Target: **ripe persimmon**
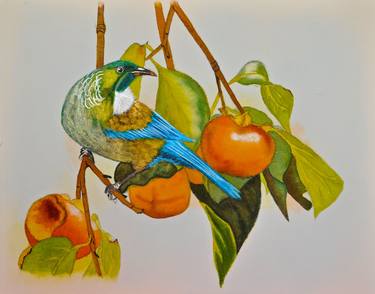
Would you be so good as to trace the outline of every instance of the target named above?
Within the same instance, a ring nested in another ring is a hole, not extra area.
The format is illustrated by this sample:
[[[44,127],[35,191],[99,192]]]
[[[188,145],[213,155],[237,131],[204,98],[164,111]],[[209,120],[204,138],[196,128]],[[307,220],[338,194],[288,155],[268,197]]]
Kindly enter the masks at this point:
[[[229,175],[243,177],[253,176],[260,173],[271,163],[275,150],[275,145],[271,136],[260,127],[251,124],[243,125],[238,124],[231,115],[223,115],[211,120],[206,126],[203,132],[201,140],[201,146],[203,157],[211,167],[218,171]]]
[[[189,205],[190,197],[190,188],[187,175],[185,170],[182,169],[169,178],[153,178],[150,182],[143,186],[130,186],[128,190],[130,201],[138,208],[143,209],[144,214],[154,218],[164,218],[174,216],[180,214],[186,210]]]
[[[199,171],[195,169],[185,168],[188,178],[189,182],[193,183],[194,184],[203,184],[203,176]],[[200,145],[195,153],[201,158],[203,157],[201,149]]]
[[[33,246],[38,243],[38,241],[51,237],[65,237],[69,239],[74,246],[88,243],[88,233],[84,214],[80,207],[74,202],[79,200],[70,200],[67,195],[55,194],[49,194],[39,199],[32,204],[28,211],[25,222],[25,228],[26,236],[31,246]],[[76,256],[77,259],[84,257],[91,252],[88,244],[79,249]],[[92,223],[95,239],[95,244],[98,248],[100,241],[100,232],[95,223]]]

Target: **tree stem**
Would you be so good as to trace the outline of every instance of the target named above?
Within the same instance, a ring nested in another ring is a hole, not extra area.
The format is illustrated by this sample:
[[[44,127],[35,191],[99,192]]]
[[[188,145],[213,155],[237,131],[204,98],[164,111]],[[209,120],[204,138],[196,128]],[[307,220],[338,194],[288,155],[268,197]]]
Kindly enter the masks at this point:
[[[197,44],[201,49],[205,55],[209,62],[214,72],[216,77],[220,80],[230,97],[233,102],[241,113],[244,113],[244,109],[239,102],[231,88],[222,72],[217,62],[205,43],[204,42],[197,32],[192,23],[179,4],[175,1],[176,2],[172,2],[171,6],[186,28]]]

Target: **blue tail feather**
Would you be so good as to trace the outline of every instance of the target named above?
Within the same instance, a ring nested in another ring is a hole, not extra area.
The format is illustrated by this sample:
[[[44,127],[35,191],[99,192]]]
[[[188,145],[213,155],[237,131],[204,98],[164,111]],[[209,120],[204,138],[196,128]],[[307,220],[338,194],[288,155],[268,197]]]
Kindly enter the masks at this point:
[[[196,169],[203,174],[218,187],[232,198],[237,199],[241,198],[239,190],[226,180],[214,170],[205,162],[189,149],[181,142],[172,140],[174,141],[167,141],[160,151],[159,155],[150,165],[150,167],[156,164],[161,161],[166,161],[177,165],[181,165],[189,168]]]

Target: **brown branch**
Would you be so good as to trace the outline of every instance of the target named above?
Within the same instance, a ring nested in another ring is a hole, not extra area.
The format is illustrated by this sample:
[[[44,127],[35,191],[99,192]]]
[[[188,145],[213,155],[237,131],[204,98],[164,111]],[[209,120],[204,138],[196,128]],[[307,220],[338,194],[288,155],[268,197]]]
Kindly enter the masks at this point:
[[[158,47],[153,50],[152,51],[145,59],[145,60],[149,60],[150,59],[155,55],[162,49],[163,49],[163,45],[161,43]]]
[[[81,183],[81,192],[83,207],[84,208],[86,224],[89,238],[89,246],[96,272],[98,276],[102,276],[102,274],[95,246],[96,242],[95,241],[95,237],[91,221],[91,217],[88,200],[86,184],[85,179],[85,172],[87,165],[87,160],[91,161],[85,157],[82,159],[80,171],[82,168],[82,175],[80,179]]]
[[[106,187],[111,184],[111,183],[98,168],[89,158],[90,157],[83,157],[87,159],[86,160],[87,167],[89,167],[92,171]],[[132,210],[136,213],[143,213],[143,210],[135,207],[132,203],[127,200],[123,194],[118,191],[114,190],[112,193],[119,201]]]
[[[205,55],[209,62],[216,76],[221,82],[225,88],[231,99],[241,113],[245,113],[243,108],[236,97],[225,77],[220,69],[219,65],[210,51],[207,46],[199,35],[188,17],[178,3],[179,2],[172,2],[171,6],[174,10],[186,28],[197,44],[201,49]]]
[[[165,38],[166,26],[168,29],[168,34],[169,32],[170,23],[169,23],[167,27],[166,24],[166,23],[161,2],[157,1],[156,3],[155,1],[155,11],[158,29],[159,33],[160,41],[162,45],[164,56],[166,63],[167,68],[171,70],[175,70],[173,58],[168,38]],[[170,16],[171,13],[169,11],[168,16],[170,19],[171,23],[172,19],[173,14]]]
[[[100,2],[99,2],[98,6],[97,17],[97,21],[96,32],[97,36],[96,55],[96,67],[98,68],[103,66],[104,64],[104,57],[105,39],[105,35],[106,27],[104,19],[104,4]]]

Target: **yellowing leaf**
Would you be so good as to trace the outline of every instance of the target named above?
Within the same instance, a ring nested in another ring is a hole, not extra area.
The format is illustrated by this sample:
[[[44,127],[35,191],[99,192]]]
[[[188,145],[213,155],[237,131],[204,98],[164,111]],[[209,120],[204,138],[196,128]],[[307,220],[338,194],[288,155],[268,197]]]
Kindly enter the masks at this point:
[[[137,43],[134,43],[129,46],[121,57],[120,59],[123,60],[130,61],[139,66],[142,67],[145,65],[146,51],[146,44],[142,45],[141,45]],[[133,92],[134,96],[138,99],[140,95],[141,81],[142,77],[138,77],[131,83],[130,87]]]
[[[269,82],[268,74],[265,67],[263,63],[259,61],[250,61],[244,65],[238,73],[230,82],[231,83],[237,82],[243,85],[247,85],[256,84],[260,85]]]
[[[213,240],[213,251],[214,259],[217,271],[219,276],[219,281],[221,287],[225,277],[233,263],[237,255],[237,251],[235,239],[229,224],[216,215],[214,211],[207,205],[201,202],[200,202],[206,213],[208,218],[211,225]]]
[[[316,218],[321,212],[332,204],[336,200],[343,189],[344,184],[342,179],[323,159],[308,146],[303,143],[298,139],[289,133],[283,130],[277,130],[278,133],[289,143],[296,161],[298,173],[302,181],[311,197],[312,202],[314,209],[314,214]]]
[[[210,111],[206,95],[201,86],[191,77],[181,72],[173,70],[169,70],[155,63],[158,71],[159,85],[156,101],[156,111],[161,115],[180,131],[190,138],[198,140],[205,125],[208,121],[210,116]]]
[[[294,99],[293,95],[291,91],[279,85],[271,84],[261,85],[261,93],[263,100],[265,104],[269,110],[276,118],[280,123],[285,130],[290,131],[290,117],[293,109]]]
[[[45,275],[49,274],[54,275],[71,274],[73,270],[76,255],[78,248],[73,246],[69,239],[62,237],[50,237],[52,238],[45,239],[37,243],[23,258],[20,268],[25,271],[38,275]]]

